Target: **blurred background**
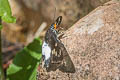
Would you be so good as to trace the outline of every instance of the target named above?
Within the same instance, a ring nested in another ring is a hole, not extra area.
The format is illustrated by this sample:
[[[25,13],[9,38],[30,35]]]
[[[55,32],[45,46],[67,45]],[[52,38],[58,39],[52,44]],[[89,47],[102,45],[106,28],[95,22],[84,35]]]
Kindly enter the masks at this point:
[[[88,14],[90,12],[97,7],[102,5],[106,2],[111,1],[109,0],[9,0],[12,11],[13,16],[16,17],[17,21],[17,22],[13,24],[12,22],[11,24],[5,23],[3,21],[3,32],[2,30],[3,51],[4,55],[3,56],[4,62],[3,60],[4,66],[5,69],[11,60],[16,54],[16,52],[23,48],[24,45],[26,45],[31,42],[34,38],[39,36],[43,41],[44,36],[46,31],[54,21],[54,14],[55,16],[55,20],[58,16],[62,16],[63,18],[63,20],[61,26],[64,30],[64,31],[68,29],[69,28],[81,18]]]

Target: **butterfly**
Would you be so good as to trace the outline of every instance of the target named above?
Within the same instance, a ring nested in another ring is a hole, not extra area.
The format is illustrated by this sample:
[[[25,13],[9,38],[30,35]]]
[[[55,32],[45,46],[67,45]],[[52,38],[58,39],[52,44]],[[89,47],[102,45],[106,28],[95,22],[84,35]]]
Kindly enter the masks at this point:
[[[48,68],[49,68],[51,62],[52,52],[55,48],[57,46],[54,46],[58,43],[60,43],[60,40],[58,38],[58,33],[59,31],[57,29],[61,23],[62,21],[62,16],[59,16],[55,21],[50,27],[47,31],[45,35],[45,39],[42,46],[42,51],[43,63],[43,67]]]
[[[60,41],[59,36],[60,32],[59,34],[59,29],[57,28],[61,27],[59,25],[61,24],[62,20],[62,16],[59,16],[55,21],[48,29],[45,35],[45,36],[42,46],[42,60],[43,60],[42,64],[42,68],[45,68],[45,71],[40,68],[40,65],[37,71],[37,80],[41,80],[48,79],[49,77],[47,73],[46,72],[46,70],[49,71],[51,70],[55,71],[54,70],[58,69],[64,72],[70,72],[74,73],[75,72],[75,68],[73,63],[69,56],[67,51],[63,43]]]

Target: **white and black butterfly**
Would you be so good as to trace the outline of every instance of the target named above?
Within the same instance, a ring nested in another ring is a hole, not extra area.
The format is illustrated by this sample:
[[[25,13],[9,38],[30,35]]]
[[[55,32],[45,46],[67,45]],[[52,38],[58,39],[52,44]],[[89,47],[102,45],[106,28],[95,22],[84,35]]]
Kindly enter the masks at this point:
[[[42,45],[42,59],[43,57],[42,67],[46,69],[48,71],[52,71],[50,70],[56,71],[54,70],[58,69],[64,72],[68,72],[72,73],[70,72],[74,73],[75,71],[74,65],[73,64],[67,51],[63,44],[60,40],[58,36],[59,36],[59,32],[57,28],[59,28],[59,24],[60,25],[62,20],[62,16],[59,16],[56,20],[50,27],[47,31],[45,35],[45,38]],[[43,69],[41,73],[40,69],[41,71],[40,67],[40,65],[37,72],[37,80],[44,80],[44,78],[47,79],[47,75],[42,75],[44,74],[44,70]]]
[[[58,32],[57,28],[58,28],[62,20],[62,16],[59,16],[56,20],[50,27],[47,31],[45,35],[45,39],[42,46],[42,50],[43,62],[43,64],[44,62],[43,67],[48,68],[49,68],[51,62],[52,52],[55,48],[55,45],[61,42],[60,41],[58,38]]]
[[[59,16],[56,20],[50,27],[47,31],[45,35],[45,39],[42,46],[43,63],[43,67],[47,69],[52,70],[60,69],[61,71],[70,72],[75,72],[75,69],[73,64],[65,47],[64,46],[64,45],[60,40],[58,36],[59,35],[59,31],[57,29],[61,23],[62,19],[62,16]]]

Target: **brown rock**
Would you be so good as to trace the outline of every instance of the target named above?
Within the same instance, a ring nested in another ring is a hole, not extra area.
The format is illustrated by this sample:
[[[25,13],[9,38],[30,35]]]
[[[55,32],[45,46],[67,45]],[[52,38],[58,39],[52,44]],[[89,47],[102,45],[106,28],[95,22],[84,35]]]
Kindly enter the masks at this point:
[[[75,73],[63,72],[57,69],[56,71],[52,71],[48,72],[49,77],[48,80],[54,80],[52,79],[59,80],[120,80],[120,36],[119,38],[120,32],[120,2],[115,1],[111,1],[102,6],[99,7],[83,18],[81,19],[67,31],[66,30],[64,37],[63,35],[62,41],[74,65],[75,69]]]

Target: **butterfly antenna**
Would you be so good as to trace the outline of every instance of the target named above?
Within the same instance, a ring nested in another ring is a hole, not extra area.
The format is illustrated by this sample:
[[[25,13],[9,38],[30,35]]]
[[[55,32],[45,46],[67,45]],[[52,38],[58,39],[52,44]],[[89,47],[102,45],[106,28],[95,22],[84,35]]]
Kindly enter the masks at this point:
[[[53,23],[55,21],[55,17],[56,11],[56,6],[55,9],[53,19]]]

